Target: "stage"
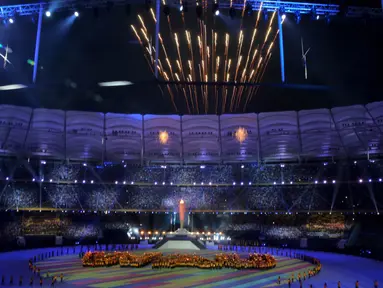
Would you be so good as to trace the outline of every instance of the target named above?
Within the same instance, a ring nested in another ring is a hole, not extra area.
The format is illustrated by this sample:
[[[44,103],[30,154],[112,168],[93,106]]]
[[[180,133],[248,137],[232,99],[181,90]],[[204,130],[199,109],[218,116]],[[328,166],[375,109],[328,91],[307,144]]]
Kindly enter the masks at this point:
[[[150,265],[143,268],[121,268],[117,266],[101,268],[83,268],[78,255],[79,247],[74,255],[71,247],[70,254],[51,258],[37,264],[44,276],[48,271],[51,276],[63,273],[64,277],[64,283],[58,283],[57,287],[159,287],[163,288],[180,287],[275,287],[279,275],[283,282],[282,287],[287,287],[286,280],[294,271],[295,275],[301,271],[305,271],[314,266],[309,263],[284,257],[277,257],[278,263],[276,268],[264,271],[223,269],[219,270],[205,270],[194,268],[182,268],[153,270]],[[315,287],[323,287],[323,283],[327,281],[328,287],[336,287],[337,281],[341,281],[343,287],[353,287],[356,280],[360,280],[360,287],[373,287],[373,279],[378,279],[379,283],[383,283],[383,274],[378,271],[383,271],[383,263],[372,260],[336,254],[313,252],[307,252],[305,254],[319,258],[322,263],[322,270],[320,274],[304,282],[305,287],[311,284]],[[55,248],[41,249],[4,253],[0,254],[0,272],[6,276],[6,288],[9,283],[9,276],[13,274],[15,282],[13,286],[17,286],[18,279],[22,275],[24,280],[23,287],[28,286],[31,273],[28,270],[28,259],[39,253],[51,251]],[[201,251],[189,251],[209,258],[219,251],[212,249]],[[145,247],[133,252],[139,254],[149,250]],[[43,287],[47,287],[51,283],[46,280]],[[163,254],[176,252],[163,250]],[[298,283],[294,282],[292,287],[299,287]],[[36,275],[34,285],[38,284]],[[242,252],[243,257],[248,252]],[[180,253],[187,253],[183,249]]]

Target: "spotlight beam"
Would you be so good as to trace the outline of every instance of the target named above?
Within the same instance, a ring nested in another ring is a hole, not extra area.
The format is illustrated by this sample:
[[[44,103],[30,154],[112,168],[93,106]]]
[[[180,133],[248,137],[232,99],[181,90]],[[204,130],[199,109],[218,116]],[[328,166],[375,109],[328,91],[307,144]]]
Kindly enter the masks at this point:
[[[40,41],[41,37],[42,21],[43,13],[44,9],[43,4],[40,4],[39,12],[39,16],[38,21],[36,38],[35,45],[34,63],[33,69],[33,73],[32,77],[33,83],[36,83],[38,66],[39,58]]]

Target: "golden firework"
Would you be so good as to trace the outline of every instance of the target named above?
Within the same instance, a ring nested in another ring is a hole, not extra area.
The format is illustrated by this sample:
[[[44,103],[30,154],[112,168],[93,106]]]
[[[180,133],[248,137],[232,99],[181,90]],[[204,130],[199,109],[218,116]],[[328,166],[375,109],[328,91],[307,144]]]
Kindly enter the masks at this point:
[[[167,131],[166,130],[164,131],[160,131],[158,135],[159,140],[161,144],[167,144],[167,143],[169,139],[169,135]]]
[[[235,135],[235,137],[238,142],[242,143],[247,139],[248,135],[248,133],[246,129],[242,127],[240,127],[236,130]]]
[[[171,103],[177,112],[179,103],[184,104],[188,114],[213,111],[217,114],[228,112],[246,111],[248,105],[256,95],[260,86],[247,85],[243,86],[232,85],[232,83],[260,83],[262,80],[272,54],[279,30],[275,28],[274,21],[278,16],[276,8],[265,26],[265,33],[259,27],[263,5],[261,1],[256,18],[250,18],[251,29],[244,29],[243,22],[248,0],[243,0],[240,29],[235,29],[240,35],[230,35],[230,33],[221,33],[213,20],[212,24],[207,16],[201,17],[188,29],[192,22],[185,22],[184,14],[180,13],[183,24],[181,29],[175,26],[172,20],[176,15],[167,15],[169,29],[158,35],[159,47],[154,47],[152,39],[157,31],[154,26],[157,21],[153,9],[149,9],[153,21],[145,24],[144,17],[138,16],[139,23],[137,29],[132,24],[131,28],[142,47],[153,74],[158,67],[159,76],[167,82],[180,82],[180,85],[172,83],[166,84],[170,97]],[[207,85],[196,85],[183,82],[215,82],[214,87]],[[203,2],[201,9],[207,7],[207,1]],[[223,44],[225,49],[216,49]],[[240,5],[241,0],[236,2],[236,5]],[[163,66],[160,60],[168,65]],[[162,0],[162,5],[166,5],[164,0]],[[230,7],[232,8],[232,0],[230,0]],[[156,61],[156,55],[160,58]],[[176,97],[182,94],[184,97]]]

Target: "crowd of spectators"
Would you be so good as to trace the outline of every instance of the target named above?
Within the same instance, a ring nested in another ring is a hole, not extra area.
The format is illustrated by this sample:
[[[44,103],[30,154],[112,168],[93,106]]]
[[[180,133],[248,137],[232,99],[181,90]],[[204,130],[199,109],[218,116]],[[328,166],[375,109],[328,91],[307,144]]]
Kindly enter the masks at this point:
[[[69,223],[65,218],[64,220],[57,218],[34,217],[29,217],[27,218],[23,218],[22,222],[22,230],[24,235],[62,235],[63,231],[68,227]]]
[[[33,208],[41,204],[45,208],[96,210],[106,211],[116,209],[146,209],[150,210],[161,209],[175,210],[180,200],[184,200],[188,209],[243,209],[268,211],[279,210],[314,210],[347,209],[369,205],[373,205],[371,198],[361,198],[360,193],[354,193],[354,203],[342,195],[333,200],[334,189],[342,189],[332,183],[332,179],[341,180],[337,174],[340,167],[333,164],[326,165],[320,164],[311,164],[227,165],[169,165],[145,166],[113,165],[96,167],[57,164],[47,167],[43,184],[37,181],[20,183],[16,181],[7,185],[5,191],[0,198],[0,206],[6,209]],[[353,176],[362,174],[359,167],[350,167]],[[102,179],[110,184],[104,184],[91,179]],[[371,193],[367,187],[362,194]],[[376,195],[376,200],[379,204],[380,196]],[[363,184],[359,186],[358,191],[362,189]],[[321,184],[314,184],[319,179]],[[219,187],[215,184],[226,184]],[[343,189],[347,194],[350,190]],[[67,183],[57,183],[63,180]],[[327,185],[321,185],[326,181]]]
[[[105,185],[101,187],[96,187],[96,189],[92,190],[88,193],[87,193],[85,201],[86,207],[93,210],[103,210],[105,211],[118,208],[122,208],[121,207],[118,200],[120,190],[115,187],[111,187]]]
[[[6,209],[16,209],[30,207],[35,207],[37,204],[37,197],[36,193],[30,192],[29,190],[8,185],[5,189],[4,194],[2,201],[5,208]]]
[[[88,237],[91,238],[95,238],[101,236],[101,228],[95,225],[91,224],[73,224],[68,226],[67,226],[65,230],[63,232],[63,236],[68,238],[72,238],[79,239]]]
[[[280,226],[271,226],[266,228],[264,232],[264,233],[267,238],[272,239],[282,240],[283,239],[298,239],[302,238],[303,234],[301,230],[297,227],[293,227],[289,226],[288,227]]]
[[[211,185],[197,186],[192,185],[183,187],[161,185],[145,186],[129,186],[107,185],[80,186],[61,184],[50,184],[42,190],[42,204],[44,208],[57,208],[63,210],[75,210],[109,211],[115,209],[121,209],[154,210],[159,209],[176,210],[181,199],[185,200],[186,209],[233,209],[270,211],[277,210],[330,210],[333,186],[297,185],[291,186],[287,185],[249,186],[228,187]],[[34,208],[38,206],[39,191],[23,189],[7,192],[3,199],[3,208],[16,211],[20,208]]]

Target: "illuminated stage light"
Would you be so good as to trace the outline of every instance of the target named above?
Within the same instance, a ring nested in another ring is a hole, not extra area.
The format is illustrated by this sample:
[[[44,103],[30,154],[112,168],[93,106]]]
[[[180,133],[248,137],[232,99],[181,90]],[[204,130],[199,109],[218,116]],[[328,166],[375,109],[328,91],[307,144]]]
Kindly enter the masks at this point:
[[[35,182],[35,178],[34,179],[33,177],[32,182]]]
[[[162,144],[167,144],[167,143],[169,139],[169,135],[167,131],[166,130],[164,131],[160,131],[158,135],[159,142]]]
[[[359,179],[359,183],[362,183],[364,181],[361,179]]]
[[[79,17],[79,15],[80,15],[78,11],[75,11],[74,14],[75,17]]]
[[[51,182],[54,180],[50,179],[50,183]]]
[[[281,17],[282,20],[285,20],[286,18],[286,14],[282,14]]]
[[[325,184],[327,184],[327,181],[325,180],[322,182]]]
[[[77,183],[77,180],[74,180],[74,183]]]
[[[118,181],[115,181],[116,186],[118,183]]]
[[[215,0],[213,4],[213,8],[212,10],[214,15],[217,16],[220,14],[219,9],[219,5],[217,1]]]
[[[85,184],[86,182],[86,180],[83,180],[82,183]]]
[[[8,20],[10,24],[13,24],[14,23],[14,19],[13,18],[9,18],[9,20]]]
[[[316,20],[319,20],[320,18],[320,16],[318,14],[316,17]]]
[[[336,182],[336,180],[333,180],[332,183],[335,184]]]
[[[184,6],[182,5],[180,5],[179,10],[181,12],[185,11],[184,10]]]
[[[6,177],[6,181],[10,180],[9,179],[9,177]]]
[[[51,16],[51,12],[50,11],[46,11],[45,13],[46,17],[50,17]]]
[[[95,181],[91,180],[91,184],[95,183],[93,182]]]
[[[236,140],[241,143],[242,143],[247,139],[248,135],[248,133],[246,129],[241,127],[239,127],[236,131],[234,135],[235,135]]]
[[[97,84],[101,87],[113,87],[126,86],[133,85],[133,83],[129,81],[111,81],[109,82],[100,82]]]
[[[126,183],[126,181],[123,181],[124,186]]]

